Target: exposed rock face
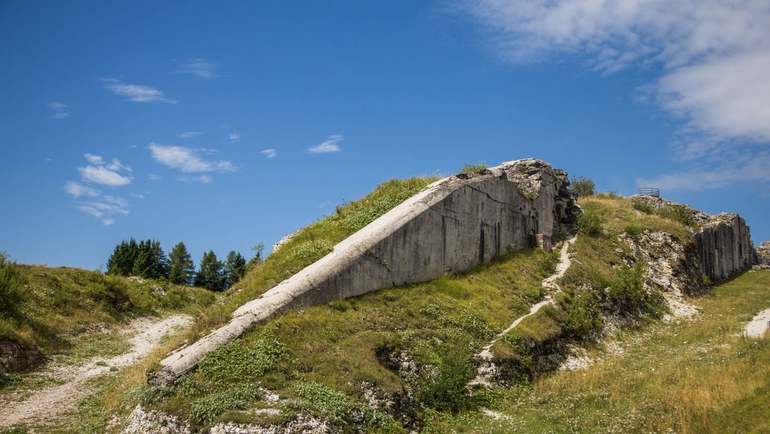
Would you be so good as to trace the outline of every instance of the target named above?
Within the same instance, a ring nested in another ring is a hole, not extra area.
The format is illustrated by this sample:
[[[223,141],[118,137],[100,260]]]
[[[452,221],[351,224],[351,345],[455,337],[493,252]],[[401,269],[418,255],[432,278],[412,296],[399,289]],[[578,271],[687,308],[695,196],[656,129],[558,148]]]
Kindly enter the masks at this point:
[[[154,374],[152,381],[157,384],[167,384],[192,367],[206,354],[240,335],[250,327],[288,309],[321,304],[337,299],[352,297],[381,289],[431,280],[448,273],[460,273],[503,254],[536,245],[550,250],[553,241],[572,230],[578,210],[569,191],[567,174],[539,160],[526,159],[509,162],[477,173],[452,176],[436,182],[337,245],[329,254],[235,311],[230,322],[192,345],[172,354],[161,362],[162,369]]]
[[[31,349],[19,343],[9,339],[4,338],[0,338],[0,375],[12,372],[20,372],[28,370],[41,363],[44,359],[41,353],[35,349]]]
[[[749,229],[744,220],[736,214],[721,214],[712,218],[709,222],[701,226],[699,230],[694,234],[694,241],[697,255],[699,259],[703,273],[715,282],[729,278],[735,274],[748,268],[756,262],[756,255],[750,237]]]
[[[757,261],[758,265],[770,266],[770,241],[766,241],[756,247]]]

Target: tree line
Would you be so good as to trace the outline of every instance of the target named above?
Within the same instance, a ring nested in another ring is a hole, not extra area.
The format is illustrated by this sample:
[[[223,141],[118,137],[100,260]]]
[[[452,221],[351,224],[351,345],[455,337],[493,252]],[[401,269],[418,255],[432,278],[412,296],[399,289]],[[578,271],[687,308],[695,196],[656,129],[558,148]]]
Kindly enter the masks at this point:
[[[255,246],[256,256],[248,263],[240,253],[235,251],[229,251],[225,261],[219,260],[214,252],[210,250],[204,253],[197,271],[191,256],[183,242],[176,244],[168,256],[164,252],[158,240],[145,240],[138,242],[132,238],[127,241],[123,241],[116,246],[108,261],[106,273],[124,276],[136,276],[152,279],[166,279],[171,282],[177,284],[201,286],[214,291],[221,291],[231,286],[243,277],[248,267],[253,263],[261,261],[262,245]]]

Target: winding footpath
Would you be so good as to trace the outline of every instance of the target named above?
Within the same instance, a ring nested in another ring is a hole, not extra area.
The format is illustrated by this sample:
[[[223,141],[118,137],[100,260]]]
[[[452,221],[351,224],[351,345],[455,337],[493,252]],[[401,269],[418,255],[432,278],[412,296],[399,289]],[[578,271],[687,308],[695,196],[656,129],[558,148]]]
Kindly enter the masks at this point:
[[[569,252],[569,248],[574,244],[577,239],[577,234],[563,242],[560,252],[560,257],[554,273],[543,280],[541,285],[546,290],[547,294],[545,298],[531,307],[528,313],[516,319],[505,329],[498,334],[473,357],[480,362],[476,377],[467,385],[470,387],[476,386],[491,387],[494,377],[496,369],[493,363],[493,355],[491,349],[494,344],[513,330],[526,318],[535,314],[540,311],[543,307],[554,304],[554,295],[562,290],[557,282],[565,275],[572,263]]]
[[[130,335],[131,351],[108,359],[96,357],[78,366],[48,366],[37,374],[41,376],[54,379],[60,383],[34,391],[31,395],[15,400],[19,395],[10,394],[5,396],[0,396],[0,428],[5,428],[24,423],[43,423],[52,421],[76,407],[77,403],[89,393],[91,389],[87,384],[89,380],[107,374],[120,368],[134,364],[146,356],[160,344],[163,338],[173,331],[187,326],[192,323],[193,318],[187,315],[174,315],[162,319],[152,318],[140,318],[132,321],[122,333]]]

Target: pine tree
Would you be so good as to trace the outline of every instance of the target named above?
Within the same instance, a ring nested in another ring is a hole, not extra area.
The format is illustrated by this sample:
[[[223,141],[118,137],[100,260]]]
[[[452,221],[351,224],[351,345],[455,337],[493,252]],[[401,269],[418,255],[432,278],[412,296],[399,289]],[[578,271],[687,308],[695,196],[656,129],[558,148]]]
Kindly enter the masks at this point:
[[[239,252],[231,251],[228,254],[225,266],[225,287],[228,288],[240,280],[246,272],[246,262],[242,255]]]
[[[168,277],[169,267],[168,260],[160,245],[159,241],[150,240],[140,241],[138,248],[138,253],[133,265],[133,274],[144,278],[159,279]]]
[[[205,252],[200,263],[200,268],[195,279],[195,285],[203,287],[215,291],[221,291],[224,287],[225,280],[223,266],[222,262],[218,260],[214,252],[210,250],[211,251]]]
[[[178,284],[189,284],[195,275],[195,270],[193,261],[183,242],[180,242],[171,250],[170,257],[169,280],[173,283]]]
[[[132,274],[135,260],[136,260],[138,253],[138,247],[136,242],[132,237],[128,242],[124,241],[117,245],[114,250],[108,261],[108,274],[112,274],[124,276],[128,276]]]

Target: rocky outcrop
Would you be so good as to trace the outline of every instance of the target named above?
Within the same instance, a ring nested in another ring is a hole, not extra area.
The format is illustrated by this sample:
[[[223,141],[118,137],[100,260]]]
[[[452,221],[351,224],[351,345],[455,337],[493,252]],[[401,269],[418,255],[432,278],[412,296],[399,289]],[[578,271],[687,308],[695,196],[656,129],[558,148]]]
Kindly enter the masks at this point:
[[[756,256],[750,236],[749,228],[744,220],[736,214],[721,214],[711,218],[708,222],[700,226],[693,238],[697,257],[699,258],[702,272],[713,282],[724,280],[750,267],[756,262]]]
[[[770,241],[766,241],[756,247],[757,264],[763,266],[770,266]]]
[[[20,343],[10,339],[0,337],[0,376],[13,372],[23,372],[31,369],[43,362],[44,358],[40,352],[34,348],[30,348]]]
[[[539,160],[526,159],[508,162],[493,168],[446,178],[432,184],[340,243],[329,254],[235,311],[230,322],[197,342],[172,354],[161,362],[161,368],[150,380],[156,384],[167,384],[192,367],[206,354],[240,335],[249,328],[289,309],[321,304],[337,299],[352,297],[385,288],[432,280],[448,273],[459,273],[515,250],[536,246],[550,249],[553,242],[572,230],[578,210],[568,190],[567,174]]]

